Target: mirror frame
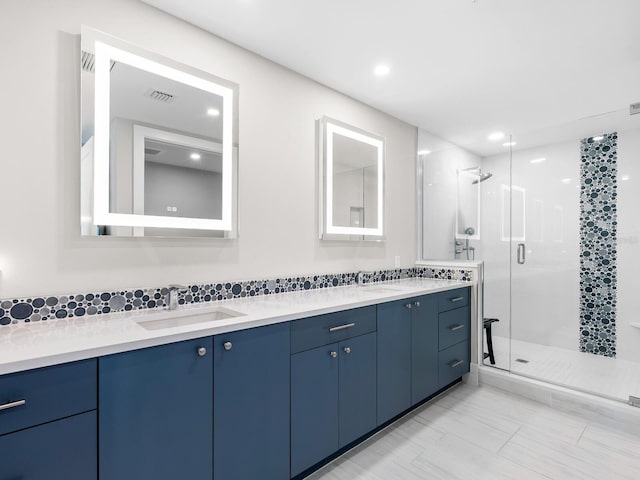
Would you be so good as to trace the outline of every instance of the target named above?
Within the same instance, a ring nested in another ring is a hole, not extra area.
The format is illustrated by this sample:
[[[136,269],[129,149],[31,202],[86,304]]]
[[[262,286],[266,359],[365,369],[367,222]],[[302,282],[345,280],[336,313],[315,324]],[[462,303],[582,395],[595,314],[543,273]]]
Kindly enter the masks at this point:
[[[94,48],[95,62],[94,125],[93,224],[101,226],[142,227],[201,230],[213,230],[233,233],[236,227],[235,214],[237,210],[234,200],[236,197],[234,184],[237,177],[237,170],[234,164],[235,148],[233,143],[237,100],[237,86],[207,73],[133,46],[90,28],[83,28],[83,34]],[[222,159],[222,219],[210,219],[133,214],[111,213],[109,204],[110,147],[110,73],[112,61],[123,63],[146,71],[211,93],[222,97],[223,104]]]
[[[319,179],[320,203],[320,238],[324,240],[367,240],[380,241],[384,240],[384,180],[385,138],[331,118],[324,115],[318,122],[319,153],[318,157],[320,166]],[[377,166],[378,170],[377,187],[377,227],[373,228],[357,227],[349,227],[333,225],[333,134],[338,134],[377,148]]]

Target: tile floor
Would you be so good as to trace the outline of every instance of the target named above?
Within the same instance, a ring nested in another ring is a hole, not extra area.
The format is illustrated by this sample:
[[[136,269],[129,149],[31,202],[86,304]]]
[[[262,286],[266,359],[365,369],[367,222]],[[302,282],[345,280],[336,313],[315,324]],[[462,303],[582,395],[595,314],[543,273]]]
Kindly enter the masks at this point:
[[[640,364],[633,362],[554,347],[524,341],[512,340],[509,348],[509,338],[493,337],[496,367],[508,370],[510,364],[511,372],[589,393],[593,393],[612,399],[626,401],[630,395],[640,397]],[[520,363],[515,359],[526,359],[528,363]]]
[[[418,409],[312,475],[306,480],[486,480],[512,479],[516,480],[559,479],[636,480],[640,478],[640,434],[623,433],[602,423],[558,411],[546,406],[502,390],[487,386],[478,387],[462,384]]]

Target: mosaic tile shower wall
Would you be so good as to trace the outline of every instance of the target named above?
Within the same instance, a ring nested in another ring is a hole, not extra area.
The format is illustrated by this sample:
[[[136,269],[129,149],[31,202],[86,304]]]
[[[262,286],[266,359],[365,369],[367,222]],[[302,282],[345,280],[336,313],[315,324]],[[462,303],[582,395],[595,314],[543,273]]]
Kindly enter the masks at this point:
[[[0,325],[8,325],[23,322],[35,322],[153,308],[164,308],[168,288],[157,288],[96,292],[58,296],[44,296],[16,299],[0,300]],[[216,282],[208,284],[186,286],[185,290],[179,293],[178,302],[181,305],[230,299],[351,285],[355,284],[356,272],[327,274],[234,282]],[[471,281],[473,276],[470,270],[418,267],[414,268],[371,271],[362,273],[363,283],[371,283],[415,277],[449,279]]]
[[[616,297],[617,275],[616,266],[617,228],[617,132],[601,136],[581,140],[580,239],[580,351],[611,357],[616,357]]]

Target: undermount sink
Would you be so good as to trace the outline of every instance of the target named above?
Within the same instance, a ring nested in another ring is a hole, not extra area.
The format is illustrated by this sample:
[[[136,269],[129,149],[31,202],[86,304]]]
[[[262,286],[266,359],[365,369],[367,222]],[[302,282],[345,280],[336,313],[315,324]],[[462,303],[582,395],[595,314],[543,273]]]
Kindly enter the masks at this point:
[[[147,330],[155,330],[195,324],[229,319],[246,315],[246,314],[222,307],[218,307],[203,313],[188,315],[184,315],[154,320],[142,320],[135,322]]]

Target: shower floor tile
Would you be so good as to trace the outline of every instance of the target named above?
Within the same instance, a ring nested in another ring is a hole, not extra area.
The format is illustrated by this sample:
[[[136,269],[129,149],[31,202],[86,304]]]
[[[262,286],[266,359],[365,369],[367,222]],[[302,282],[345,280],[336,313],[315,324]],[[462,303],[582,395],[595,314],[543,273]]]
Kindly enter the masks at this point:
[[[496,367],[529,377],[590,393],[594,393],[611,399],[627,401],[630,394],[640,397],[640,364],[633,362],[554,347],[516,340],[511,340],[511,352],[509,356],[509,338],[493,336],[493,341],[496,360]],[[484,364],[489,365],[487,358]]]

